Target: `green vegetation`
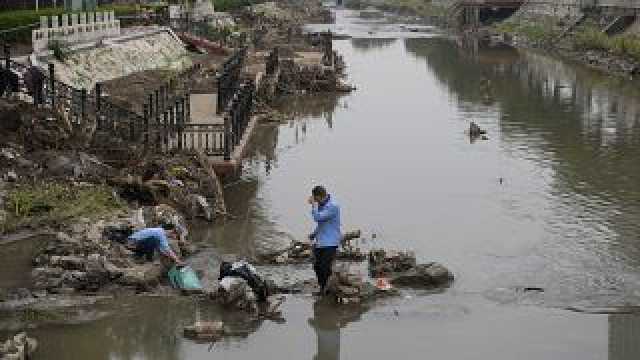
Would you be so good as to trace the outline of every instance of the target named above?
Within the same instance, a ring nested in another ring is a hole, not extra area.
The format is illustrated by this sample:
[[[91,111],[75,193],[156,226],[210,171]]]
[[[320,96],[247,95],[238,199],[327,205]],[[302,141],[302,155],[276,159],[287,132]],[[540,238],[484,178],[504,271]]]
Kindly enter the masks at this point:
[[[53,183],[37,183],[17,187],[8,192],[6,200],[6,218],[0,225],[0,233],[5,233],[26,226],[33,226],[45,223],[58,224],[78,216],[91,217],[123,208],[125,205],[115,198],[110,188],[103,186],[74,186],[69,184]]]
[[[445,9],[439,6],[434,5],[428,0],[348,0],[346,4],[347,7],[359,9],[365,8],[369,6],[373,6],[385,11],[395,11],[413,14],[420,16],[441,16],[445,14]]]
[[[0,12],[0,30],[2,30],[31,25],[39,22],[41,16],[47,16],[60,15],[66,12],[62,6],[55,8],[42,8],[38,11],[32,10],[18,10],[4,11]],[[116,16],[132,14],[138,10],[137,5],[128,4],[126,5],[116,5],[100,6],[97,10],[102,11],[115,10]]]
[[[616,55],[629,57],[637,61],[640,61],[640,37],[632,35],[621,35],[610,37],[605,34],[597,28],[589,26],[586,26],[577,33],[575,37],[575,47],[582,50],[597,50],[610,52]]]
[[[522,35],[531,41],[538,42],[551,41],[557,34],[552,23],[542,21],[539,23],[532,23],[524,21],[519,22],[511,21],[506,21],[497,24],[495,27],[497,31],[505,33]]]
[[[261,2],[263,1],[249,0],[212,0],[215,10],[225,12],[242,8],[243,7],[250,6]]]

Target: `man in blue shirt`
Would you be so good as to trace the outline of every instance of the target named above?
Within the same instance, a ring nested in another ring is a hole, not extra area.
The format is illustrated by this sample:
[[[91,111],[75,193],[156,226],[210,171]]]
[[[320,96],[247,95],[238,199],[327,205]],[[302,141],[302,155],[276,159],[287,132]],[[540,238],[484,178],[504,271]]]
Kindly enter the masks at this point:
[[[340,209],[338,205],[331,197],[323,186],[317,186],[312,189],[312,195],[308,201],[312,206],[311,214],[313,219],[317,224],[315,230],[309,235],[314,251],[314,268],[320,289],[319,295],[326,295],[326,286],[332,273],[332,266],[337,250],[342,238],[340,215]]]
[[[168,236],[175,239],[179,236],[173,224],[163,224],[162,227],[156,228],[145,228],[134,233],[128,237],[127,247],[135,252],[136,257],[146,258],[150,262],[153,258],[155,251],[157,250],[163,255],[170,259],[177,265],[182,265],[184,264],[180,258],[176,255],[169,245]]]

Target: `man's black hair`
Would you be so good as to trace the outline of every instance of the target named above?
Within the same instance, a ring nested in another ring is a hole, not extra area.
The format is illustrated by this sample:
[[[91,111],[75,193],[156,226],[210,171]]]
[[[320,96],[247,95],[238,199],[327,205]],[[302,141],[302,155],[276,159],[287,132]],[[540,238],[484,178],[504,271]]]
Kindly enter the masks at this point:
[[[315,186],[312,190],[312,194],[313,196],[324,197],[327,195],[327,191],[323,186],[317,185],[319,186]]]
[[[174,224],[170,223],[163,223],[161,226],[163,229],[168,231],[175,230],[176,228]]]

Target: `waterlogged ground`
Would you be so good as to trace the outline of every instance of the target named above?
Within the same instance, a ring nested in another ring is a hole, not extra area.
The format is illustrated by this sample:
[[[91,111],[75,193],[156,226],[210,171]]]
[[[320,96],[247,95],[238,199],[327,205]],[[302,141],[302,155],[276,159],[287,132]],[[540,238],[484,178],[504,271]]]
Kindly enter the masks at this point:
[[[490,48],[459,43],[427,28],[416,34],[397,24],[362,21],[340,10],[334,30],[356,37],[335,42],[335,47],[345,58],[351,80],[359,91],[341,98],[327,96],[288,102],[295,119],[281,125],[261,128],[242,180],[228,188],[228,203],[238,219],[212,228],[202,227],[195,234],[210,247],[191,261],[195,267],[207,270],[206,281],[210,281],[220,254],[252,255],[261,249],[277,247],[306,234],[310,227],[305,200],[313,184],[325,183],[342,206],[345,226],[362,228],[367,240],[362,247],[410,248],[424,261],[438,261],[450,267],[457,278],[452,288],[437,294],[410,291],[361,311],[349,311],[303,296],[290,296],[283,306],[286,323],[246,323],[202,301],[158,298],[124,299],[106,307],[112,314],[92,323],[43,326],[33,332],[42,344],[39,358],[61,359],[376,359],[405,358],[521,360],[529,359],[624,360],[640,358],[640,316],[629,314],[602,314],[603,310],[629,312],[640,303],[640,169],[639,90],[633,85],[540,54],[499,47]],[[212,345],[182,339],[180,329],[197,318],[225,319],[251,334]],[[310,278],[313,274],[305,266],[298,268],[262,269],[280,279]],[[472,142],[464,132],[471,120],[488,130],[489,140]]]

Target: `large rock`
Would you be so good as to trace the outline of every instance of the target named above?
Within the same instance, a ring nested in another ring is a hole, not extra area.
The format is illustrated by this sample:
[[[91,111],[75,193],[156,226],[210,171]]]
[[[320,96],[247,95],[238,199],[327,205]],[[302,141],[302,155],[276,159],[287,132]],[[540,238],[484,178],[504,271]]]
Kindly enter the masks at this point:
[[[399,273],[395,273],[390,277],[390,281],[393,285],[402,287],[425,288],[443,286],[448,285],[454,278],[454,276],[447,268],[440,264],[435,263],[417,265],[409,270]]]
[[[414,253],[409,251],[390,251],[381,249],[369,251],[369,269],[371,276],[375,277],[388,275],[388,274],[406,271],[416,266],[416,258]]]
[[[166,268],[162,264],[156,263],[147,263],[139,265],[122,269],[122,276],[118,278],[117,282],[123,285],[141,287],[156,286],[165,273]]]

